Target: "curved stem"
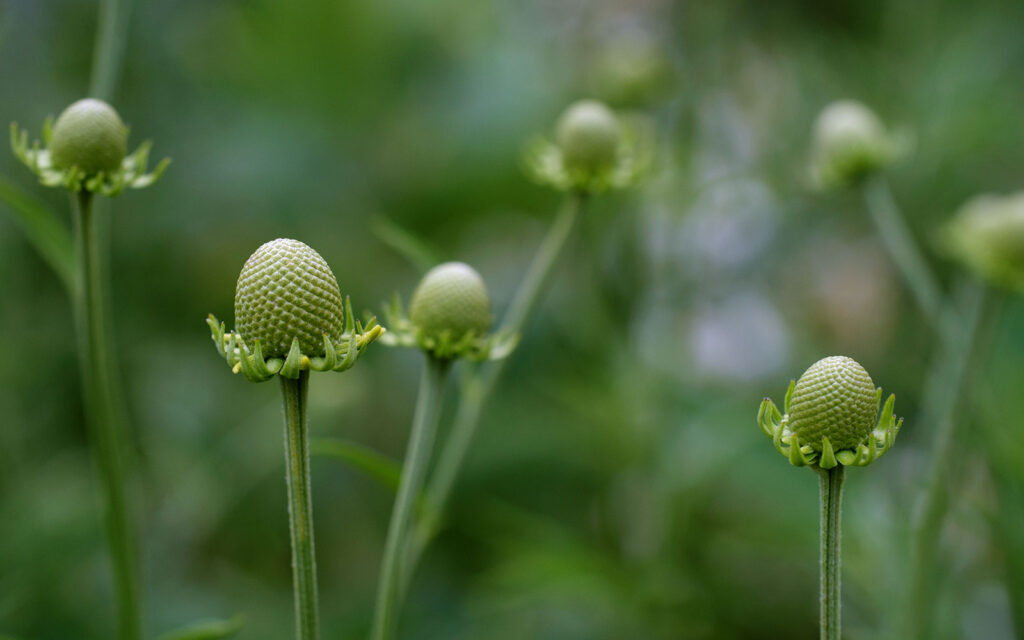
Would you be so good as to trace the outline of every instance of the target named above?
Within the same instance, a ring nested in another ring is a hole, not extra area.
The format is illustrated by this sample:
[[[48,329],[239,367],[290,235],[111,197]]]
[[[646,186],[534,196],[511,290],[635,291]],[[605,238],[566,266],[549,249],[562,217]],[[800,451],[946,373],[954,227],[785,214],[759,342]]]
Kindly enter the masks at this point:
[[[429,510],[417,523],[416,532],[409,540],[404,565],[407,571],[402,577],[402,591],[406,588],[423,551],[435,534],[457,476],[467,454],[485,404],[503,371],[505,360],[499,360],[474,370],[467,378],[460,390],[459,404],[450,433],[440,454],[437,466],[426,490],[426,503]],[[543,240],[501,323],[501,330],[516,333],[520,332],[549,280],[555,263],[586,204],[587,194],[573,191],[567,198]]]
[[[130,518],[125,486],[127,455],[124,445],[125,433],[118,400],[120,396],[114,387],[115,377],[106,338],[106,298],[99,255],[92,194],[84,190],[71,196],[74,215],[79,281],[75,298],[75,316],[79,347],[84,400],[93,448],[93,453],[105,495],[105,526],[113,567],[113,574],[118,605],[118,639],[137,640],[141,634],[141,620],[135,527]]]
[[[820,500],[820,640],[840,640],[841,636],[841,516],[843,487],[845,476],[845,467],[841,464],[829,470],[814,468],[819,476]]]
[[[296,622],[296,639],[301,640],[315,640],[319,637],[318,601],[312,509],[309,443],[306,407],[307,403],[309,370],[302,370],[298,379],[292,379],[280,376],[284,410],[284,444],[289,507],[289,516]]]
[[[131,0],[101,0],[97,25],[97,36],[93,55],[92,74],[89,91],[91,96],[108,102],[112,101],[118,84],[127,37]]]
[[[434,358],[428,355],[422,377],[398,492],[390,519],[379,581],[372,636],[373,640],[383,640],[393,638],[395,634],[398,610],[402,594],[400,579],[404,572],[402,565],[406,557],[402,552],[405,547],[407,533],[421,490],[439,419],[442,396],[450,362]]]
[[[921,251],[900,212],[883,177],[874,177],[865,184],[864,195],[868,211],[876,226],[883,244],[897,267],[923,315],[939,332],[948,332],[951,328],[943,321],[942,304],[943,294],[938,280]]]
[[[971,281],[959,286],[960,312],[947,311],[947,324],[955,328],[944,336],[940,350],[932,364],[926,382],[920,423],[933,430],[933,446],[925,476],[925,480],[912,522],[908,590],[908,609],[905,619],[907,626],[905,638],[928,637],[928,625],[935,593],[933,576],[938,542],[949,499],[946,481],[955,438],[955,408],[960,397],[985,301],[984,285]]]

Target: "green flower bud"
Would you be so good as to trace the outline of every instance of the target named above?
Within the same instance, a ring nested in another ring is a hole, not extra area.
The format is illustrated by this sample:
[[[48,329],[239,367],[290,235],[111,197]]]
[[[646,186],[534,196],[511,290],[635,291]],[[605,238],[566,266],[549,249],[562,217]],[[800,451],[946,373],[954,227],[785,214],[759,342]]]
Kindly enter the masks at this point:
[[[941,242],[948,254],[957,259],[977,275],[997,285],[1024,292],[1024,191],[1006,196],[988,194],[977,196],[967,202],[946,226],[942,233]]]
[[[843,356],[831,356],[818,361],[806,370],[795,385],[788,409],[789,427],[802,444],[806,444],[818,452],[822,451],[822,438],[827,436],[834,450],[853,449],[866,440],[876,426],[878,403],[877,391],[871,378],[864,368],[853,359]]]
[[[481,276],[469,265],[459,262],[449,262],[434,267],[422,279],[413,293],[410,305],[410,319],[414,327],[426,337],[439,339],[446,335],[451,342],[458,342],[471,333],[479,337],[487,333],[492,323],[489,294]]]
[[[571,173],[586,174],[591,175],[610,171],[615,167],[622,135],[620,123],[610,109],[600,102],[589,100],[582,100],[571,105],[560,118],[556,129],[556,140],[560,148],[565,169]]]
[[[879,118],[869,109],[859,102],[845,100],[832,103],[823,110],[815,123],[813,135],[815,173],[819,182],[825,187],[844,187],[853,185],[887,166],[900,155],[904,144],[888,133]]]
[[[301,353],[309,357],[325,356],[324,334],[334,343],[340,339],[345,327],[345,311],[337,280],[325,260],[314,250],[302,242],[289,239],[276,239],[261,246],[248,258],[239,276],[235,296],[235,315],[236,331],[252,350],[259,341],[264,357],[282,358],[287,355],[294,339],[298,339]]]
[[[89,176],[102,172],[109,173],[119,169],[126,155],[128,130],[115,110],[105,102],[90,98],[77,101],[65,109],[54,124],[49,146],[53,166],[59,169],[69,169],[75,166]]]

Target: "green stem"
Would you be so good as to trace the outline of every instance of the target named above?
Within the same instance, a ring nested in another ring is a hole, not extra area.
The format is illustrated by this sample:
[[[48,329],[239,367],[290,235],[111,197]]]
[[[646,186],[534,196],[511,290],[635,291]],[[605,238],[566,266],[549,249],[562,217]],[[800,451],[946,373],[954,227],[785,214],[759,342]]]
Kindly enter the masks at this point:
[[[405,550],[404,573],[401,578],[402,592],[406,590],[423,551],[436,533],[453,486],[465,459],[481,417],[482,411],[500,376],[507,360],[503,359],[479,368],[468,375],[460,390],[459,404],[450,433],[441,451],[437,466],[426,489],[426,504],[429,509],[417,523],[415,534],[410,537]],[[587,201],[587,194],[580,192],[571,192],[542,242],[501,323],[501,330],[516,333],[520,332],[550,279],[555,264]]]
[[[312,505],[307,405],[309,370],[302,370],[297,380],[280,376],[284,411],[284,443],[289,509],[289,516],[296,622],[296,639],[301,640],[315,640],[319,637],[318,602]]]
[[[450,361],[437,359],[428,355],[422,377],[399,487],[389,525],[380,575],[372,636],[373,640],[385,640],[395,637],[398,611],[402,594],[401,586],[402,566],[407,533],[421,489],[436,432],[440,414],[441,401]]]
[[[923,315],[940,332],[950,332],[952,328],[943,322],[944,316],[942,312],[943,294],[937,279],[915,241],[883,177],[874,177],[865,184],[864,195],[868,211],[876,226],[883,244],[897,267]]]
[[[934,572],[938,542],[949,499],[946,481],[955,442],[955,409],[965,382],[966,374],[985,300],[985,286],[972,281],[961,286],[961,310],[958,315],[949,309],[946,324],[955,328],[945,336],[927,378],[920,423],[933,431],[933,445],[921,493],[912,522],[908,590],[908,608],[905,619],[907,626],[905,638],[928,637],[928,627],[933,609],[935,590]]]
[[[75,298],[75,318],[80,349],[84,402],[93,442],[93,453],[105,495],[105,526],[113,567],[113,573],[118,605],[118,639],[137,640],[141,634],[141,620],[135,527],[130,518],[125,486],[127,459],[124,426],[118,402],[119,394],[114,387],[115,376],[106,337],[106,298],[99,255],[92,194],[84,190],[72,196],[76,236],[79,281]]]
[[[127,37],[131,0],[101,0],[97,25],[97,36],[93,55],[92,74],[90,86],[90,96],[111,102],[118,84]]]
[[[845,476],[845,467],[841,464],[828,470],[814,468],[819,476],[820,500],[820,640],[840,640],[841,634],[841,516],[843,487]]]

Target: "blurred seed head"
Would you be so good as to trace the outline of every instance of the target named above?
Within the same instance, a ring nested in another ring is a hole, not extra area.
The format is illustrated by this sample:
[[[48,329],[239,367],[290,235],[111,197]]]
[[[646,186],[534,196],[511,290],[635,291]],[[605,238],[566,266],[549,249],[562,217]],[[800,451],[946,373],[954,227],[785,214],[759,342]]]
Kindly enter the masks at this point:
[[[1008,195],[983,194],[970,199],[944,227],[939,238],[941,247],[949,255],[960,262],[978,276],[998,286],[1024,292],[1024,191]]]
[[[459,262],[449,262],[434,267],[422,279],[413,293],[410,304],[410,320],[417,330],[427,337],[439,339],[446,335],[452,342],[457,342],[472,334],[479,337],[486,334],[492,323],[489,294],[482,277],[469,265]]]
[[[302,242],[289,239],[277,239],[260,246],[247,260],[240,273],[235,294],[235,316],[236,330],[251,350],[259,340],[264,357],[286,357],[294,339],[298,339],[301,352],[308,357],[325,356],[324,333],[333,341],[339,340],[344,330],[344,310],[342,298],[335,276],[326,262],[317,252]]]
[[[828,437],[834,450],[854,449],[869,436],[876,425],[878,402],[877,392],[873,382],[866,370],[853,359],[843,356],[831,356],[818,361],[809,367],[796,383],[788,409],[789,427],[802,443],[808,445],[818,452],[822,451],[822,437]]]
[[[867,106],[855,101],[844,100],[830,103],[818,117],[814,125],[812,170],[816,183],[823,188],[843,188],[856,185],[871,175],[883,170],[902,155],[908,146],[905,136],[894,135],[887,131],[880,119]]]
[[[69,169],[75,166],[89,176],[102,172],[107,173],[117,170],[126,156],[128,131],[115,110],[108,104],[100,100],[89,98],[80,100],[67,107],[55,121],[49,146],[53,165],[59,169]]]
[[[593,100],[581,100],[569,106],[559,119],[556,131],[556,140],[561,150],[564,164],[567,172],[588,175],[594,175],[611,171],[615,165],[621,139],[621,126],[615,114],[604,104]]]

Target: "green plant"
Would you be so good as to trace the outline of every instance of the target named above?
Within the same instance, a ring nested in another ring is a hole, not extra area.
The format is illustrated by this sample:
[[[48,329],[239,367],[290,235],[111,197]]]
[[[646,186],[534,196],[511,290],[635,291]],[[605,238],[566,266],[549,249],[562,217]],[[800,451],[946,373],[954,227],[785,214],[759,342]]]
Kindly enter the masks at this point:
[[[851,100],[841,100],[827,105],[819,115],[814,125],[813,140],[812,176],[822,188],[839,188],[853,186],[882,171],[903,155],[909,145],[905,135],[892,133],[886,130],[880,119],[865,105]]]
[[[569,106],[558,119],[555,143],[539,137],[527,146],[524,157],[525,172],[535,181],[565,192],[565,201],[540,245],[509,305],[488,348],[490,363],[481,362],[461,380],[458,406],[450,432],[442,447],[435,469],[426,488],[424,503],[413,534],[405,542],[401,593],[407,589],[423,552],[441,528],[447,503],[470,447],[486,403],[496,386],[504,367],[504,359],[516,346],[522,329],[545,289],[562,249],[593,194],[636,184],[650,167],[651,144],[638,129],[623,122],[609,109],[597,101],[585,100]]]
[[[808,466],[818,474],[820,493],[820,636],[822,640],[839,640],[841,621],[841,503],[846,466],[867,466],[890,449],[902,425],[893,415],[894,395],[890,395],[879,413],[882,391],[875,388],[870,376],[859,363],[848,357],[832,356],[820,360],[809,367],[796,382],[791,382],[785,397],[783,414],[768,397],[762,401],[758,414],[758,422],[765,434],[772,438],[775,448],[795,466]]]
[[[247,260],[240,273],[235,294],[235,332],[225,332],[225,326],[212,315],[207,320],[218,351],[235,373],[242,372],[250,381],[261,382],[279,375],[283,399],[285,456],[296,619],[296,637],[300,640],[315,640],[319,634],[318,604],[306,406],[310,371],[344,371],[353,366],[366,347],[385,332],[372,318],[364,325],[354,319],[348,298],[343,301],[336,279],[326,262],[315,250],[297,240],[277,239],[261,246]]]
[[[492,323],[490,298],[484,281],[472,267],[460,262],[449,262],[434,267],[421,280],[411,297],[409,317],[404,317],[397,299],[389,312],[388,323],[395,327],[385,341],[393,345],[419,347],[425,354],[425,364],[397,494],[389,524],[379,581],[372,636],[376,640],[392,639],[396,633],[397,616],[404,593],[403,577],[408,574],[408,534],[430,458],[439,418],[444,386],[452,362],[459,358],[481,359],[506,355],[507,349],[495,349],[501,342],[487,333]]]
[[[137,540],[125,485],[128,453],[122,391],[117,383],[112,347],[108,342],[107,323],[109,318],[94,210],[94,195],[98,193],[112,197],[129,188],[145,188],[157,180],[170,161],[164,160],[152,174],[147,172],[148,142],[126,157],[127,131],[115,110],[101,100],[87,99],[74,103],[64,111],[54,127],[47,119],[43,129],[45,147],[36,141],[30,145],[28,133],[11,124],[12,151],[46,186],[67,188],[70,194],[75,231],[76,272],[72,290],[79,347],[84,400],[96,460],[105,494],[106,508],[105,527],[112,559],[118,604],[118,633],[120,638],[131,639],[139,637],[141,624]]]

